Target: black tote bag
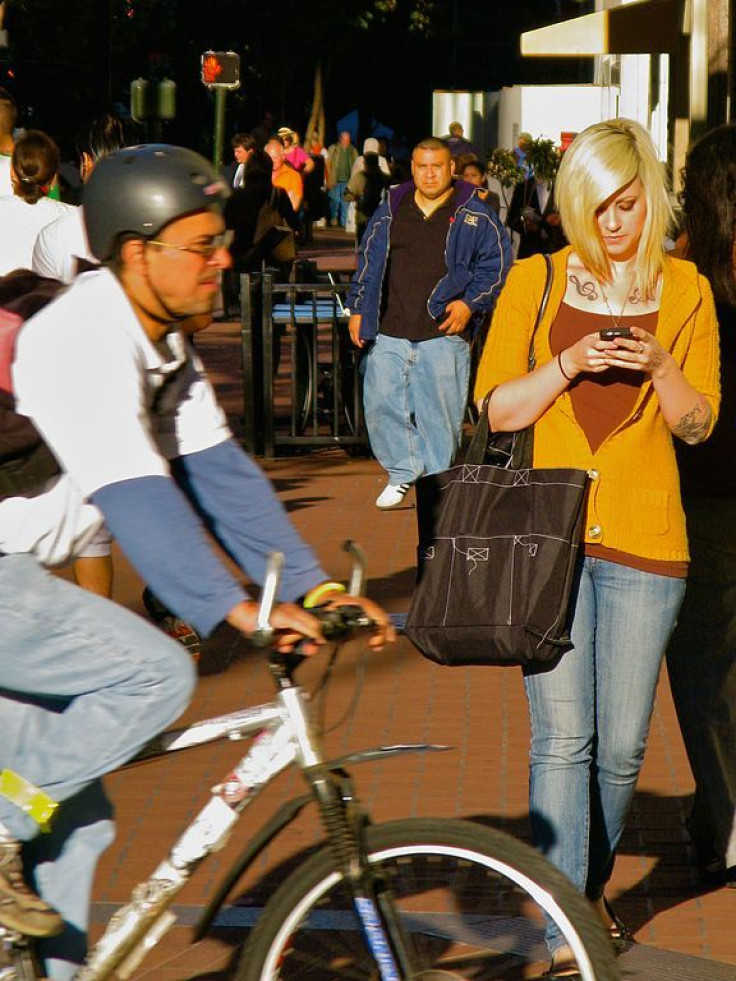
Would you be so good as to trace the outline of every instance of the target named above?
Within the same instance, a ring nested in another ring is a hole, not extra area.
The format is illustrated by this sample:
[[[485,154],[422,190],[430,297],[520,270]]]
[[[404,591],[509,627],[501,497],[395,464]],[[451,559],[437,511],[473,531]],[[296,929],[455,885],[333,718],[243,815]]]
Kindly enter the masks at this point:
[[[532,428],[517,434],[492,434],[489,448],[488,394],[464,463],[417,481],[416,492],[419,539],[416,583],[406,623],[406,635],[427,658],[444,665],[526,665],[554,660],[570,647],[568,610],[584,516],[588,475],[583,469],[531,468]],[[551,268],[548,261],[547,285],[530,344],[530,367],[534,365],[533,340],[549,294]],[[505,457],[505,466],[484,462]]]

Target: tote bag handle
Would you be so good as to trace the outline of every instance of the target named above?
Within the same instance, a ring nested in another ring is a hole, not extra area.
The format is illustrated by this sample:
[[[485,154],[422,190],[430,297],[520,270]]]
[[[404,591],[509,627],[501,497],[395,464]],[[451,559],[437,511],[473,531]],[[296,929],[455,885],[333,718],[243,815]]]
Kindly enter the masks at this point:
[[[508,469],[525,469],[531,466],[533,453],[533,425],[515,433],[498,432],[491,433],[488,415],[488,404],[495,389],[491,389],[484,398],[476,427],[465,457],[465,465],[481,465],[488,461]],[[534,346],[535,337],[547,307],[553,281],[553,268],[550,256],[545,253],[546,275],[544,290],[529,343],[527,371],[532,372],[536,365]]]

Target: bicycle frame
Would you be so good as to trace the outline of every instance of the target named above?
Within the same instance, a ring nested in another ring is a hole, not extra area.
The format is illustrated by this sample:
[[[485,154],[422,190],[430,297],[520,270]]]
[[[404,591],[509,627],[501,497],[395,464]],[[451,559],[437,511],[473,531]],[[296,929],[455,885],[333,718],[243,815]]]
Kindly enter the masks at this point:
[[[260,731],[260,735],[230,773],[213,790],[209,800],[174,844],[168,856],[154,871],[149,879],[135,887],[128,903],[115,913],[102,936],[90,953],[86,963],[77,974],[78,981],[103,981],[114,968],[122,979],[130,975],[143,955],[173,923],[173,914],[167,914],[168,907],[204,859],[225,845],[240,815],[265,785],[297,759],[298,745],[295,727],[306,728],[302,693],[292,689],[288,694],[296,708],[294,723],[291,718],[293,710],[279,692],[275,702],[198,723],[184,729],[164,734],[142,753],[139,759],[153,759],[163,754],[225,738],[240,739]]]
[[[308,698],[303,689],[292,683],[288,671],[272,669],[280,686],[274,701],[165,732],[146,746],[131,763],[153,760],[169,753],[223,739],[239,740],[257,733],[249,749],[223,780],[212,789],[210,798],[149,878],[135,887],[127,904],[115,913],[75,979],[79,981],[103,981],[112,975],[125,980],[177,919],[168,908],[203,860],[225,846],[240,816],[266,785],[293,763],[303,771],[318,802],[337,863],[351,884],[356,910],[384,981],[398,981],[408,973],[399,969],[406,946],[391,911],[364,860],[361,831],[367,819],[357,810],[348,775],[340,769],[346,764],[399,753],[448,748],[423,744],[382,748],[360,752],[331,762],[324,760],[320,742],[311,724]],[[288,817],[277,819],[259,837],[261,848],[293,818],[309,798],[301,798]],[[258,616],[263,643],[269,643],[268,615]],[[275,592],[272,575],[262,593],[268,606]],[[247,866],[240,861],[235,878],[230,877],[228,889]],[[227,890],[218,893],[217,909]],[[248,855],[251,862],[258,849]],[[212,919],[212,905],[206,915]]]

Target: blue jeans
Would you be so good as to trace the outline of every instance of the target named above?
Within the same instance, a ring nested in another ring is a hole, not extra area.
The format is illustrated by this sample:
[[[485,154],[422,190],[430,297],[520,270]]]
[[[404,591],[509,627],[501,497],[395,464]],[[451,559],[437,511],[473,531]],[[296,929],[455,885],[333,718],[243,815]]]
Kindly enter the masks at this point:
[[[695,843],[707,858],[709,851],[729,868],[736,866],[736,500],[703,498],[684,501],[691,558],[684,602],[667,653],[669,679],[685,746],[696,783],[695,799],[689,826]]]
[[[582,559],[575,591],[571,637],[574,645],[553,667],[525,671],[525,686],[530,709],[532,736],[530,760],[530,814],[535,844],[578,888],[594,900],[601,897],[608,880],[642,763],[661,663],[685,591],[685,580],[646,573],[597,558]],[[552,951],[563,943],[553,925],[548,925],[547,943]]]
[[[343,194],[347,187],[347,181],[343,182],[338,182],[328,190],[329,207],[331,220],[337,219],[338,223],[344,227],[347,219],[348,202],[344,199]]]
[[[97,858],[113,838],[112,813],[98,779],[125,762],[149,740],[178,717],[190,701],[195,685],[195,669],[182,647],[141,618],[111,602],[83,590],[45,571],[29,554],[0,556],[0,730],[2,734],[0,766],[19,773],[60,803],[50,834],[38,837],[38,825],[8,800],[0,797],[0,819],[17,838],[30,843],[25,850],[26,865],[42,895],[59,910],[68,925],[65,934],[49,942],[52,952],[46,966],[48,976],[56,981],[70,979],[84,955],[92,879]]]
[[[450,466],[460,445],[463,419],[466,411],[470,364],[470,346],[462,336],[454,335],[418,342],[379,334],[364,359],[365,372],[363,393],[365,420],[373,453],[388,475],[391,484],[412,483],[421,475],[443,471]]]

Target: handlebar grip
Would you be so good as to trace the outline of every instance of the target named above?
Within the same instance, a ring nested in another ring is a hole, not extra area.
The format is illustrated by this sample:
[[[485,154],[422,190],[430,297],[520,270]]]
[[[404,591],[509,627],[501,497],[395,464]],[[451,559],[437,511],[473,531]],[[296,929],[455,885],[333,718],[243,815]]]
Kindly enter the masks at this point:
[[[342,637],[354,630],[371,628],[375,626],[375,622],[367,615],[361,606],[348,604],[330,608],[324,606],[315,608],[309,611],[321,622],[323,636],[328,640]]]
[[[272,645],[274,637],[274,632],[272,628],[269,627],[265,628],[257,628],[248,638],[250,644],[257,648],[266,648]]]

